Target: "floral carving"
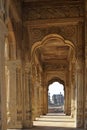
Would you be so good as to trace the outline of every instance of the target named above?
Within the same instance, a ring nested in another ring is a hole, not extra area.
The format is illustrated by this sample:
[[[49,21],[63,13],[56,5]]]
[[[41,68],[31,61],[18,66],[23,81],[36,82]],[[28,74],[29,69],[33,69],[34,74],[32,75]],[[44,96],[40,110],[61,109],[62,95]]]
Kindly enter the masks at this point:
[[[54,6],[50,5],[48,6],[44,5],[46,6],[42,5],[44,6],[35,7],[25,6],[24,11],[24,20],[32,20],[43,19],[41,20],[46,19],[53,19],[64,18],[79,17],[83,16],[83,9],[81,5],[63,5],[59,6],[59,5]]]
[[[75,44],[77,43],[77,37],[76,39],[77,30],[77,26],[73,25],[62,25],[64,26],[60,26],[54,27],[56,26],[52,27],[54,26],[47,28],[32,28],[28,31],[30,31],[30,40],[31,38],[30,43],[32,44],[41,40],[47,35],[52,34],[57,34],[62,36],[66,39],[69,40]]]

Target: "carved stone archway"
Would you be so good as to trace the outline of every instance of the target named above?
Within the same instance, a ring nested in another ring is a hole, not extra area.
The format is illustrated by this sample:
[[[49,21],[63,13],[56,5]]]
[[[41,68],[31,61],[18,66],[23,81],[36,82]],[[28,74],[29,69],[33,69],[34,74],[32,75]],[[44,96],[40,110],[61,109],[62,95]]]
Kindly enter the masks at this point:
[[[75,60],[76,52],[75,47],[73,43],[67,40],[64,40],[64,38],[57,34],[51,34],[49,35],[48,35],[40,41],[35,43],[32,47],[31,52],[31,57],[32,75],[32,79],[33,79],[32,83],[35,82],[37,87],[33,84],[33,94],[38,95],[40,95],[38,98],[38,100],[41,98],[43,102],[42,104],[39,104],[40,108],[39,109],[37,105],[37,109],[39,110],[36,115],[37,116],[39,116],[41,114],[46,114],[48,111],[47,99],[48,93],[48,89],[47,87],[49,83],[49,81],[56,80],[55,76],[56,78],[57,76],[57,81],[59,76],[59,79],[63,79],[58,81],[62,82],[66,87],[66,105],[66,109],[65,107],[66,114],[71,115],[72,111],[71,106],[76,107],[75,106],[75,103],[74,106],[71,104],[73,104],[71,100],[74,92],[73,92],[74,90],[72,88],[73,85],[71,85],[72,77],[72,71],[73,63]],[[35,104],[35,103],[34,97],[32,103]],[[34,114],[35,116],[35,112],[33,109],[33,116]],[[36,92],[37,91],[38,91],[37,94],[35,94]],[[36,100],[37,98],[38,97],[35,97]],[[40,93],[43,92],[44,94]],[[35,119],[35,117],[34,115],[34,119]],[[74,114],[75,116],[75,111]],[[67,78],[66,76],[67,74]],[[35,89],[37,88],[37,90]],[[42,98],[41,96],[42,94]]]

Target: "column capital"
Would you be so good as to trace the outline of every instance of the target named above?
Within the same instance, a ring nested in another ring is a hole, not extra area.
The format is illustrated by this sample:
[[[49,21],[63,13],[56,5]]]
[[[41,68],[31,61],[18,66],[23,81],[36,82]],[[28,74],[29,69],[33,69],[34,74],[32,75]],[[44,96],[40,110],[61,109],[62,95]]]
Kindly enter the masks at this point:
[[[16,67],[20,66],[21,68],[21,61],[19,60],[9,60],[5,62],[5,65],[10,66],[18,66]]]
[[[7,28],[5,24],[1,18],[0,21],[0,40],[3,40],[6,35],[7,37],[8,32]]]

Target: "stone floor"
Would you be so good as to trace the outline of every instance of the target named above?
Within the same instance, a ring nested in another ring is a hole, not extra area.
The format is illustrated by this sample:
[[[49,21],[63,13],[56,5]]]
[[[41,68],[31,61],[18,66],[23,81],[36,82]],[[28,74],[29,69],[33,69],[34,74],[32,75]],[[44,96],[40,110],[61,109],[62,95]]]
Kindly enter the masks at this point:
[[[40,116],[40,118],[36,118],[36,119],[33,123],[34,126],[32,126],[34,127],[28,130],[82,130],[84,129],[79,129],[75,128],[75,120],[73,119],[69,116],[67,116],[63,114],[59,114],[55,113],[57,114],[48,114],[45,116]],[[18,129],[13,129],[16,130]],[[26,130],[28,129],[23,129]]]

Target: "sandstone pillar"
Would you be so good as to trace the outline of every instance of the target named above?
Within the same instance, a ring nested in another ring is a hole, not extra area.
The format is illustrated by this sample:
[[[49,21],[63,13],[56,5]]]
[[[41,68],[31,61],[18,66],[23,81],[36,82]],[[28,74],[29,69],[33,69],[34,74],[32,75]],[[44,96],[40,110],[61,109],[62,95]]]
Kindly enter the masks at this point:
[[[42,74],[41,76],[42,73],[40,71],[39,78],[39,113],[41,116],[42,112],[42,101],[43,103],[42,98],[42,94],[43,96],[42,91]]]
[[[46,115],[47,111],[47,107],[46,109],[47,105],[46,103],[47,101],[46,102],[47,98],[46,89],[47,89],[44,85],[44,110],[43,114]]]
[[[0,17],[0,93],[1,91],[0,96],[0,114],[1,112],[0,117],[1,115],[0,120],[0,129],[5,130],[6,130],[7,126],[6,115],[6,92],[5,77],[5,38],[7,31],[6,27],[5,26],[5,25],[1,19]]]
[[[87,0],[85,0],[85,83],[84,96],[84,126],[85,130],[87,129]]]
[[[40,107],[41,111],[41,115],[43,115],[43,87],[41,85],[40,93],[41,97],[40,98],[41,102],[40,100],[41,104]]]
[[[70,110],[71,112],[70,108],[71,110],[70,103],[71,98],[70,95],[70,88],[67,86],[66,99],[66,115],[70,115]]]
[[[68,101],[69,97],[69,90],[68,86],[64,86],[66,87],[65,92],[65,114],[68,115],[68,109],[69,101],[68,103],[69,99]]]
[[[16,105],[17,109],[17,120],[18,128],[22,128],[23,118],[23,85],[22,87],[23,83],[22,81],[23,81],[22,77],[23,79],[22,74],[22,68],[19,64],[19,66],[17,66],[16,71],[16,103],[17,107]]]
[[[77,63],[73,62],[72,64],[72,68],[71,73],[72,71],[71,76],[71,115],[75,120],[76,116],[76,68],[75,64]]]
[[[67,110],[68,113],[66,114],[70,115],[71,113],[71,88],[70,87],[72,86],[69,86],[68,91],[67,99],[68,101],[68,112]]]
[[[17,128],[18,127],[17,124],[17,113],[16,98],[16,62],[18,61],[14,60],[16,61],[8,61],[6,65],[7,70],[5,71],[9,74],[6,75],[6,80],[7,82],[6,81],[7,85],[7,122],[8,128]]]
[[[47,115],[48,111],[48,88],[46,86],[45,97],[45,101],[46,99],[45,103],[46,103],[45,105],[46,109],[45,107],[46,113]]]
[[[84,112],[83,107],[83,101],[84,103],[83,99],[84,101],[83,96],[83,86],[84,88],[83,83],[83,63],[85,62],[80,59],[78,59],[77,73],[77,127],[83,127],[83,110]]]
[[[32,122],[32,90],[31,75],[31,65],[30,64],[26,64],[25,68],[24,69],[24,73],[23,71],[24,75],[23,80],[24,80],[23,91],[23,128],[28,128],[32,127],[33,123]]]
[[[33,104],[34,106],[34,113],[35,111],[34,116],[34,120],[37,116],[38,118],[38,95],[36,82],[35,81],[34,92],[34,96],[35,104]]]

